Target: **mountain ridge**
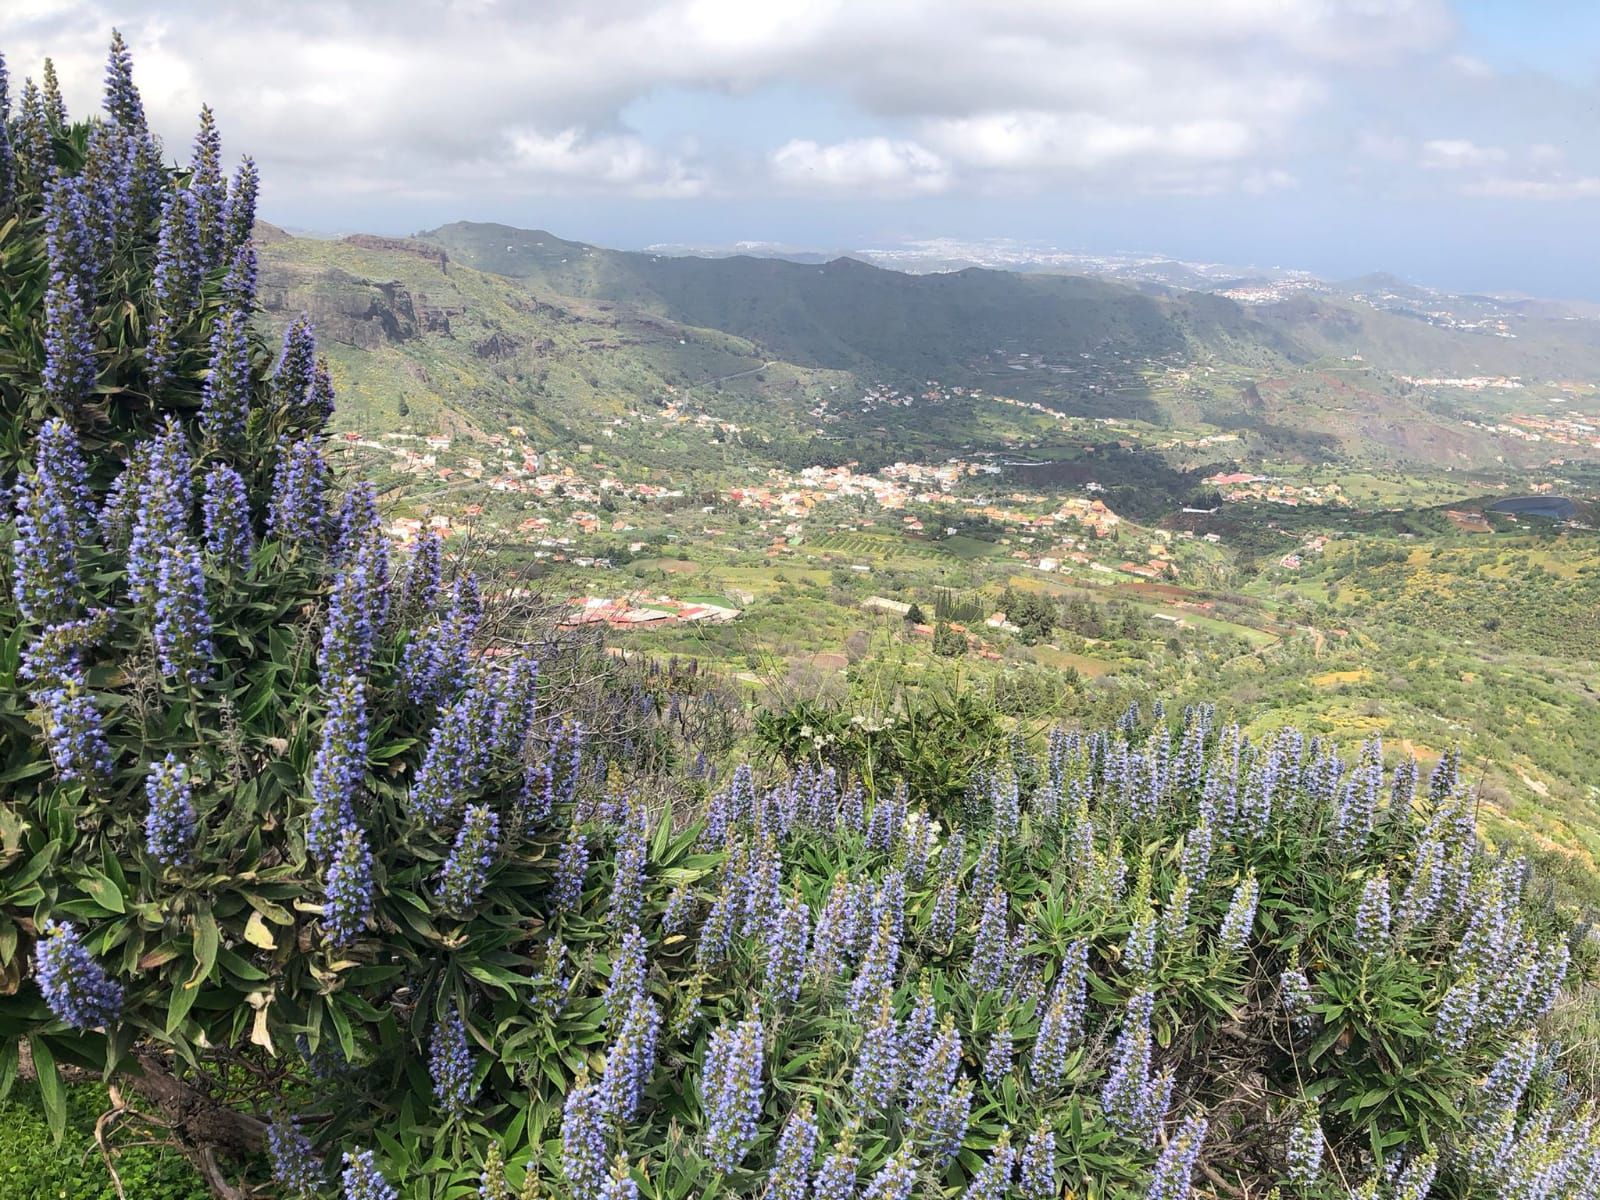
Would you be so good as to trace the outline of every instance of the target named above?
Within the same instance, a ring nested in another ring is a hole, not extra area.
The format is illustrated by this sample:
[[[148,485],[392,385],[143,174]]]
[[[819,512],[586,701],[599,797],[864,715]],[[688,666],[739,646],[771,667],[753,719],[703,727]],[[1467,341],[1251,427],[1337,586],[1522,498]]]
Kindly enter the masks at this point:
[[[935,274],[912,274],[845,256],[815,265],[753,255],[700,258],[606,249],[536,229],[458,221],[408,238],[355,234],[334,240],[295,238],[276,230],[263,239],[264,299],[274,324],[304,309],[331,343],[352,418],[395,426],[401,405],[418,418],[497,429],[517,423],[554,440],[591,441],[632,408],[677,406],[738,428],[745,453],[784,464],[921,456],[942,458],[980,444],[1018,446],[1033,436],[1015,408],[998,411],[951,392],[938,406],[870,400],[877,390],[913,397],[935,379],[942,388],[1007,397],[1066,417],[1137,420],[1159,428],[1239,435],[1253,454],[1463,465],[1537,453],[1483,432],[1501,405],[1478,394],[1422,391],[1407,381],[1492,376],[1525,381],[1600,378],[1600,324],[1549,315],[1443,314],[1409,298],[1400,311],[1295,286],[1260,300],[1154,283],[976,267]],[[1358,285],[1380,291],[1386,283],[1369,277]]]

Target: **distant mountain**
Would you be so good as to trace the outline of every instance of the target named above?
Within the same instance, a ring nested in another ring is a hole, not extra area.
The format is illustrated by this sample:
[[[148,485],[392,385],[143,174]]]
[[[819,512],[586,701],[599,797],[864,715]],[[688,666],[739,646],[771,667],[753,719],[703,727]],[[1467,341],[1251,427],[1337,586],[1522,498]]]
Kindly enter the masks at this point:
[[[359,428],[476,426],[490,432],[511,423],[528,426],[543,440],[592,437],[613,417],[638,403],[655,403],[719,377],[761,368],[761,349],[720,331],[693,329],[655,315],[534,291],[506,277],[465,267],[438,245],[417,240],[356,235],[342,239],[270,238],[261,244],[262,304],[269,321],[279,326],[301,311],[316,321],[319,343],[332,357],[338,378],[344,424]],[[546,248],[531,234],[522,254],[545,252],[558,261],[565,243],[546,235]]]
[[[1060,359],[1113,351],[1148,358],[1185,355],[1198,342],[1239,340],[1292,356],[1295,349],[1232,303],[1194,292],[1152,296],[1128,287],[1079,276],[974,269],[916,276],[841,257],[819,265],[745,256],[698,258],[606,250],[502,226],[457,223],[419,236],[446,249],[454,260],[557,293],[623,305],[696,326],[720,329],[768,348],[775,357],[810,367],[943,378],[964,375],[991,355],[1020,352]]]
[[[938,459],[987,447],[1024,446],[1052,423],[1036,409],[998,406],[973,394],[1002,396],[1074,416],[1140,419],[1159,427],[1238,434],[1238,451],[1271,457],[1463,465],[1549,451],[1497,438],[1460,417],[1480,412],[1471,392],[1442,397],[1399,378],[1518,377],[1526,381],[1600,379],[1600,324],[1539,303],[1441,296],[1379,275],[1328,285],[1295,276],[1214,277],[1200,290],[1162,282],[972,268],[926,275],[891,270],[847,257],[809,263],[750,255],[707,257],[609,250],[539,231],[459,222],[413,238],[302,239],[262,227],[262,298],[272,323],[309,311],[335,364],[345,426],[356,429],[434,428],[496,432],[515,423],[548,445],[618,438],[631,410],[671,407],[736,429],[731,437],[617,446],[641,462],[662,466]],[[919,402],[928,380],[939,380],[940,401]]]
[[[1333,290],[1353,294],[1387,293],[1417,299],[1426,299],[1440,295],[1436,291],[1413,284],[1390,273],[1374,272],[1362,276],[1331,284]]]
[[[1214,276],[1202,290],[1144,280],[1137,286],[1079,275],[970,268],[935,274],[908,274],[841,257],[820,265],[746,256],[702,258],[610,250],[506,226],[456,223],[419,236],[448,250],[456,261],[518,279],[536,289],[622,305],[695,326],[725,330],[797,365],[954,379],[993,354],[1025,352],[1052,361],[1111,352],[1147,359],[1208,355],[1257,367],[1357,356],[1382,370],[1419,376],[1502,375],[1534,379],[1600,378],[1600,322],[1580,320],[1567,308],[1443,294],[1380,273],[1337,284],[1318,284],[1302,274],[1267,274],[1241,288],[1239,277]]]
[[[843,257],[854,257],[871,262],[870,256],[840,250],[822,251],[794,248],[772,243],[741,242],[728,246],[708,246],[692,244],[656,244],[645,247],[643,253],[676,257],[724,258],[733,257],[774,258],[803,264],[818,265]]]

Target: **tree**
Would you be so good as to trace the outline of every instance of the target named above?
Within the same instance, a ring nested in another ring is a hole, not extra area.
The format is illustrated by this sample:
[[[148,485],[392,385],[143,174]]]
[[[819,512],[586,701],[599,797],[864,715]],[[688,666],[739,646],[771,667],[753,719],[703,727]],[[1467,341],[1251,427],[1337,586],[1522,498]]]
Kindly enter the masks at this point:
[[[1105,636],[1106,630],[1100,606],[1089,600],[1076,597],[1065,604],[1062,611],[1062,626],[1084,638],[1098,639]]]
[[[1047,639],[1055,628],[1057,612],[1054,602],[1043,594],[1008,588],[1003,597],[1004,610],[1008,621],[1021,629],[1020,637],[1025,644],[1034,644]]]
[[[927,624],[924,612],[916,602],[912,603],[905,616],[906,623],[913,625],[918,625]]]
[[[940,621],[934,628],[932,650],[936,655],[949,658],[960,657],[966,654],[968,647],[966,637],[952,628],[948,623]]]

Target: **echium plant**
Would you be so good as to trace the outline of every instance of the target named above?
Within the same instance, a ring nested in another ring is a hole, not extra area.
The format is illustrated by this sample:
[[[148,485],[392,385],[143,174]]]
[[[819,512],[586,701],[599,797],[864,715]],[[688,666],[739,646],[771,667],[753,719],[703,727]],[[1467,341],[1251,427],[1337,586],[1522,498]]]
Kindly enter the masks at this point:
[[[429,1067],[436,1099],[441,1110],[449,1116],[463,1116],[473,1099],[475,1060],[469,1046],[465,1024],[459,1013],[451,1013],[435,1024],[430,1038]]]
[[[901,1055],[899,1029],[888,997],[880,1000],[876,1015],[864,1030],[850,1082],[850,1090],[863,1113],[869,1115],[888,1113],[899,1091],[904,1064]]]
[[[375,931],[384,882],[418,862],[388,828],[390,795],[363,792],[371,716],[383,722],[385,781],[410,776],[418,764],[394,748],[427,731],[429,716],[386,703],[369,715],[365,698],[391,689],[384,539],[364,515],[339,558],[367,583],[337,594],[324,563],[328,478],[313,440],[332,404],[329,374],[314,363],[293,411],[274,410],[251,329],[255,175],[249,163],[225,186],[215,125],[206,113],[190,172],[166,172],[148,134],[126,46],[115,38],[107,78],[107,120],[70,127],[52,73],[31,98],[21,130],[1,108],[0,220],[18,215],[0,274],[5,293],[45,296],[29,323],[0,332],[0,350],[23,367],[0,396],[8,421],[4,553],[8,587],[0,598],[0,641],[14,648],[18,705],[0,720],[0,765],[9,781],[0,798],[0,993],[6,1021],[34,1041],[35,1066],[103,1059],[108,1072],[126,1067],[133,1043],[116,1025],[161,1031],[139,1051],[152,1067],[176,1044],[190,1061],[252,1042],[232,1021],[253,1013],[255,1044],[342,1041],[341,1057],[370,1063],[370,1028],[354,1034],[340,1000],[262,1006],[308,959],[329,962]],[[484,887],[481,852],[444,874],[449,904],[470,909]],[[281,1127],[280,1160],[329,1128],[327,1112]],[[250,574],[261,531],[300,553],[300,566],[280,555],[260,578]],[[306,626],[333,628],[332,675],[302,653]],[[503,725],[525,733],[532,708],[525,671]],[[495,814],[478,809],[463,832],[476,849]],[[427,855],[439,862],[456,830],[427,830]],[[351,1189],[384,1190],[356,1155]],[[334,593],[362,620],[324,619]],[[21,850],[39,885],[13,887]],[[259,504],[266,479],[280,480],[271,512]],[[0,1078],[10,1076],[16,1042],[0,1048]],[[506,756],[507,781],[521,779],[520,749]],[[17,169],[16,138],[27,142],[27,169]],[[297,1167],[285,1184],[310,1187]]]
[[[44,304],[46,361],[42,381],[46,394],[53,402],[64,407],[79,405],[93,390],[97,376],[97,347],[92,318],[92,295],[86,295],[87,286],[81,278],[64,269],[58,269],[51,277]]]
[[[368,749],[366,684],[358,675],[334,679],[329,685],[326,714],[309,779],[312,803],[306,830],[306,849],[314,860],[327,863],[333,858],[342,831],[354,822],[356,799],[365,774]]]
[[[15,155],[11,145],[9,125],[10,121],[10,78],[2,56],[0,59],[0,204],[9,204],[16,187],[15,170]]]
[[[323,927],[329,944],[336,948],[347,946],[363,932],[372,913],[374,900],[373,854],[365,832],[347,816],[338,824],[332,857],[323,877],[324,906]]]
[[[468,808],[455,843],[440,872],[438,883],[438,893],[441,908],[448,913],[465,914],[477,902],[487,884],[499,845],[499,818],[497,812],[485,805],[475,805]]]
[[[811,1173],[818,1146],[819,1135],[810,1101],[803,1101],[790,1116],[778,1141],[774,1164],[768,1178],[771,1200],[806,1200],[810,1193]]]
[[[200,237],[197,198],[193,192],[181,189],[169,192],[162,210],[153,285],[155,307],[145,366],[148,387],[154,394],[163,395],[175,383],[178,366],[177,358],[183,348],[182,333],[196,304],[204,265]]]
[[[643,1100],[644,1092],[655,1067],[662,1022],[661,1010],[654,1000],[637,991],[631,998],[623,1015],[614,1041],[607,1052],[600,1083],[601,1103],[608,1116],[619,1123],[635,1119]]]
[[[151,764],[146,786],[149,808],[145,825],[147,850],[152,858],[167,867],[177,867],[189,862],[197,831],[198,819],[193,800],[193,786],[188,767],[169,752],[163,762]]]
[[[1191,1115],[1185,1119],[1162,1153],[1155,1166],[1147,1193],[1147,1200],[1189,1200],[1193,1172],[1202,1150],[1208,1130],[1208,1122],[1203,1118]]]
[[[398,1200],[398,1194],[377,1165],[374,1153],[370,1150],[358,1150],[344,1154],[341,1178],[344,1200]]]
[[[82,1031],[110,1026],[122,1013],[125,992],[83,945],[81,934],[70,924],[52,922],[46,926],[38,952],[36,978],[40,993],[54,1016],[67,1025]]]
[[[1113,1054],[1113,1063],[1101,1092],[1102,1109],[1113,1126],[1149,1144],[1153,1142],[1169,1105],[1174,1083],[1171,1071],[1153,1072],[1153,1037],[1151,1025],[1155,997],[1152,992],[1143,989],[1129,1000]]]
[[[25,472],[14,487],[15,523],[12,578],[16,600],[23,619],[43,625],[75,617],[81,609],[79,552],[92,527],[87,472],[73,430],[59,418],[45,422],[38,435],[36,457],[32,472]]]
[[[204,270],[214,268],[222,261],[225,245],[224,217],[228,199],[228,190],[224,179],[221,160],[221,138],[210,105],[202,105],[191,160],[189,190],[195,197],[195,214],[200,262]]]
[[[206,473],[203,483],[203,519],[205,548],[217,564],[237,569],[247,567],[255,549],[256,541],[245,482],[236,470],[224,463],[217,463]]]
[[[206,582],[200,552],[192,542],[185,539],[160,549],[156,564],[153,638],[163,675],[197,685],[207,682],[214,675],[211,660],[215,652],[206,591]]]
[[[595,1195],[606,1173],[607,1145],[606,1115],[598,1088],[580,1077],[576,1086],[569,1091],[566,1097],[561,1125],[561,1170],[574,1195]]]
[[[241,308],[230,306],[223,311],[211,334],[207,377],[203,388],[200,421],[201,434],[208,443],[221,447],[239,444],[244,438],[251,396],[252,376],[247,316]]]
[[[758,1136],[763,1096],[764,1035],[758,1014],[734,1024],[724,1024],[714,1034],[706,1052],[702,1086],[702,1103],[706,1113],[704,1153],[708,1161],[722,1173],[734,1170]]]
[[[324,1182],[323,1167],[309,1138],[288,1120],[281,1117],[269,1125],[267,1132],[267,1148],[274,1182],[289,1196],[300,1198],[314,1196]]]
[[[329,470],[318,448],[310,440],[298,440],[281,448],[273,481],[272,501],[268,523],[271,534],[286,546],[310,549],[320,547],[326,532],[327,510],[326,492],[329,486]]]

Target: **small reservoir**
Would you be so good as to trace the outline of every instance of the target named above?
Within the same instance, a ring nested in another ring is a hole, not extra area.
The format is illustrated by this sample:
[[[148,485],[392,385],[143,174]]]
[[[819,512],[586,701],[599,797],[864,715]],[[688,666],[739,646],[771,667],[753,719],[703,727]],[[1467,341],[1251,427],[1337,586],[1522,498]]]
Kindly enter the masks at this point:
[[[1490,506],[1488,511],[1523,517],[1535,517],[1556,521],[1566,521],[1572,519],[1576,512],[1576,506],[1572,500],[1564,496],[1541,495],[1509,498],[1500,500]]]

